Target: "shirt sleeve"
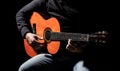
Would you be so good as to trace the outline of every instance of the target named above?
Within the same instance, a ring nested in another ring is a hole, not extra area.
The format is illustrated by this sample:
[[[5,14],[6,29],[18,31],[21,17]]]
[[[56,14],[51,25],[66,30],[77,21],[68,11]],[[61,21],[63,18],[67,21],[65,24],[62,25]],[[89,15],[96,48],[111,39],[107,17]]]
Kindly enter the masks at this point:
[[[24,36],[25,38],[25,34],[28,32],[32,32],[30,28],[29,19],[33,12],[34,11],[39,9],[43,9],[39,7],[42,7],[45,0],[33,0],[33,1],[22,7],[16,14],[16,21],[18,28],[18,29],[21,33],[23,38]]]

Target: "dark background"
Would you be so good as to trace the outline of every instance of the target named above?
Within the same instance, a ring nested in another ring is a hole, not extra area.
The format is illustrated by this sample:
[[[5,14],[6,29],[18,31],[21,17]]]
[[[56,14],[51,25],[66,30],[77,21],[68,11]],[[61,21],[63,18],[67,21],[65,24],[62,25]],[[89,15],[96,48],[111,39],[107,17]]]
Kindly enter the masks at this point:
[[[113,55],[114,57],[113,53],[114,49],[112,47],[112,28],[113,24],[112,21],[113,23],[112,16],[112,5],[110,5],[109,1],[90,1],[92,2],[88,1],[90,2],[83,2],[84,7],[83,5],[84,13],[82,14],[87,14],[84,16],[89,16],[89,17],[85,19],[90,21],[87,22],[90,23],[98,23],[98,28],[102,28],[100,29],[105,30],[109,32],[109,41],[107,45],[107,47],[103,48],[99,48],[91,51],[92,53],[87,57],[92,57],[89,59],[93,61],[91,63],[90,65],[96,68],[92,69],[95,71],[113,71],[113,63],[112,59],[113,61]],[[7,57],[7,61],[11,63],[8,64],[12,64],[14,63],[16,64],[11,66],[16,66],[12,68],[16,70],[14,71],[17,71],[19,66],[25,61],[30,58],[28,56],[27,54],[26,54],[24,49],[21,35],[18,31],[16,23],[15,16],[18,10],[26,4],[32,0],[17,0],[13,1],[9,1],[6,7],[3,8],[7,10],[3,13],[8,16],[2,17],[5,18],[5,22],[4,20],[3,22],[8,24],[3,25],[7,27],[6,28],[8,29],[3,31],[8,33],[5,33],[7,38],[5,39],[9,40],[10,43],[9,48],[5,49],[8,53],[7,52],[7,56],[9,56],[9,60]],[[6,46],[8,45],[3,45]]]

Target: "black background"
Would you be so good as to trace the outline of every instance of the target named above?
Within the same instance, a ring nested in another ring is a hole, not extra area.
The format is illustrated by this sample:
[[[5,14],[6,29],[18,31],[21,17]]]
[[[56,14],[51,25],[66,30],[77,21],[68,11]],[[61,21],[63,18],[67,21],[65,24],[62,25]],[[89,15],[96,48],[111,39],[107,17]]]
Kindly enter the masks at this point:
[[[113,66],[112,63],[113,65],[112,59],[113,61],[112,57],[113,59],[113,53],[111,53],[115,50],[112,47],[112,29],[113,25],[112,12],[112,3],[111,5],[109,1],[91,1],[93,2],[88,1],[90,2],[85,2],[83,3],[84,7],[83,8],[85,13],[82,14],[87,14],[84,16],[92,16],[85,19],[92,20],[87,22],[90,23],[96,23],[100,24],[100,27],[98,27],[104,30],[106,30],[108,31],[110,36],[109,41],[107,46],[108,46],[107,48],[97,49],[96,53],[91,53],[91,57],[95,57],[92,59],[90,59],[94,62],[92,63],[91,61],[91,66],[93,66],[96,68],[93,70],[98,71],[112,71]],[[1,17],[5,19],[6,20],[2,20],[4,24],[2,25],[5,26],[5,27],[6,28],[2,27],[0,27],[5,29],[3,29],[1,30],[4,35],[5,33],[5,40],[2,41],[8,44],[4,44],[5,49],[4,49],[7,55],[6,55],[2,58],[7,57],[5,61],[6,61],[5,67],[8,67],[9,65],[13,66],[13,69],[11,70],[15,69],[15,71],[17,71],[18,67],[25,61],[29,58],[25,52],[22,41],[21,35],[18,31],[16,24],[15,16],[18,10],[26,4],[32,0],[17,0],[13,1],[9,1],[3,9],[2,7],[4,13],[5,13],[3,17]],[[93,8],[90,10],[91,6]],[[90,11],[89,11],[85,9],[89,9]],[[8,68],[3,68],[6,69]]]

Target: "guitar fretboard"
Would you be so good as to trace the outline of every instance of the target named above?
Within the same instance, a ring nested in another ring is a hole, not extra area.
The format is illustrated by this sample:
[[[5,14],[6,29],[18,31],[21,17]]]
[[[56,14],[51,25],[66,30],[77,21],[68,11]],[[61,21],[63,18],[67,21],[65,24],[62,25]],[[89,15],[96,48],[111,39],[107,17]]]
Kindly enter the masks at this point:
[[[58,41],[65,40],[72,39],[72,41],[89,41],[89,34],[84,34],[76,33],[72,33],[58,32],[51,32],[50,34],[49,32],[49,36],[47,33],[47,37],[48,35],[50,40]]]

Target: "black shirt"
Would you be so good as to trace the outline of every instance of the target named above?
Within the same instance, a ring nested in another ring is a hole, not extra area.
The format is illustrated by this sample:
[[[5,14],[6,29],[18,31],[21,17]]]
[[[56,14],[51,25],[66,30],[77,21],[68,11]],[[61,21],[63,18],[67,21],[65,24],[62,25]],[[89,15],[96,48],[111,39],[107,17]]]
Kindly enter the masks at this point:
[[[83,8],[80,7],[84,4],[80,5],[80,4],[82,4],[77,1],[69,2],[72,0],[67,1],[69,0],[33,0],[32,2],[25,6],[17,13],[16,18],[17,24],[20,31],[21,31],[23,37],[25,34],[25,33],[30,31],[30,29],[28,29],[28,27],[29,19],[33,11],[36,11],[40,13],[41,12],[45,14],[50,17],[55,17],[59,20],[61,28],[61,31],[77,32],[79,30],[81,33],[83,29],[85,32],[87,25],[91,25],[87,23],[86,24],[84,19],[85,19],[82,15],[83,11],[82,13]],[[45,17],[44,15],[43,17]]]

